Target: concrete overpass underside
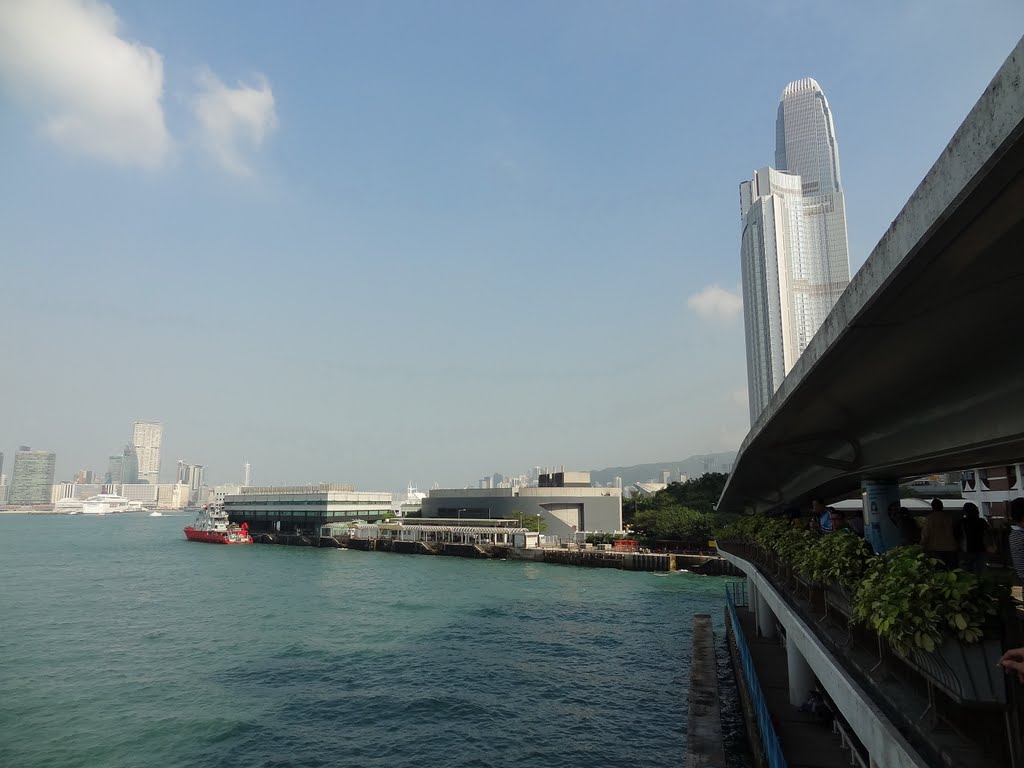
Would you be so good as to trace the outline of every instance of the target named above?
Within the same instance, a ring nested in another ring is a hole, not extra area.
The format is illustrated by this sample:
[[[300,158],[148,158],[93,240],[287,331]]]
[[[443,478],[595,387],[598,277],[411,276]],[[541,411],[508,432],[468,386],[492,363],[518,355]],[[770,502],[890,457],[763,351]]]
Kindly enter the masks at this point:
[[[785,504],[805,502],[813,493],[832,497],[855,490],[863,479],[899,478],[971,467],[1000,465],[1024,458],[1024,39],[1018,45],[867,260],[744,441],[718,508],[769,510]]]

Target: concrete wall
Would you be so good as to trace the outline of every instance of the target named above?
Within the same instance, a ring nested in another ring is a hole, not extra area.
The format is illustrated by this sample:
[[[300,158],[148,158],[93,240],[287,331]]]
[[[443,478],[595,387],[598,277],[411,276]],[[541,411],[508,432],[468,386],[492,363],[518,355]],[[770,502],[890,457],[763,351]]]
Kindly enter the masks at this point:
[[[539,515],[547,522],[546,534],[570,538],[574,534],[565,509],[570,505],[579,505],[580,511],[577,527],[581,531],[618,531],[622,529],[621,498],[615,489],[601,489],[610,495],[563,493],[573,489],[528,489],[530,493],[516,496],[485,493],[448,495],[448,491],[433,491],[423,500],[422,518],[449,518],[460,517],[482,519],[504,518],[508,519],[535,518]],[[541,491],[558,491],[550,494]],[[579,489],[587,491],[599,489]]]

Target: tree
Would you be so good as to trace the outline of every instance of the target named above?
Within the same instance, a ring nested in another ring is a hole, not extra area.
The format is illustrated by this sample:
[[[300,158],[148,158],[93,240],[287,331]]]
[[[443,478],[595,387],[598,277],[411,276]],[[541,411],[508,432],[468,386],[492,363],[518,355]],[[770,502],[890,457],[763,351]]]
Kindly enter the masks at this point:
[[[652,540],[694,540],[705,541],[713,537],[715,522],[713,515],[681,506],[675,505],[643,510],[637,513],[632,522],[633,527],[642,538]]]
[[[654,510],[663,510],[675,508],[685,508],[691,511],[712,515],[716,504],[724,488],[728,475],[721,473],[705,473],[699,477],[683,482],[675,482],[651,496],[636,495],[623,503],[623,513],[624,523],[635,525],[635,521],[642,513]]]
[[[536,514],[531,515],[525,514],[521,511],[516,511],[517,518],[512,518],[518,520],[520,526],[531,532],[535,532],[544,533],[547,529],[547,522],[543,517]]]
[[[523,518],[522,527],[527,529],[529,531],[543,533],[547,531],[547,521],[542,516],[532,515]]]

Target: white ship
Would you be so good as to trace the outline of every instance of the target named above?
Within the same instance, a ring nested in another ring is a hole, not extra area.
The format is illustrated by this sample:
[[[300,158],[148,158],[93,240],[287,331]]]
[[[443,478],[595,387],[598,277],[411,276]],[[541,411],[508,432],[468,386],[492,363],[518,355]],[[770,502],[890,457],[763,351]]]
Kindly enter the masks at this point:
[[[99,494],[83,500],[71,498],[61,500],[55,503],[54,512],[72,515],[79,514],[102,515],[126,512],[142,511],[143,507],[140,503],[131,501],[115,494]]]

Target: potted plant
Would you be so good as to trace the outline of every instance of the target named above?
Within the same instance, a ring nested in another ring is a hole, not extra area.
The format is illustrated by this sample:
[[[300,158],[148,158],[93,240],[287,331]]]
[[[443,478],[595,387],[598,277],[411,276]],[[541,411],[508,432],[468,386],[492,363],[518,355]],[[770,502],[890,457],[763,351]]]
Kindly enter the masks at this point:
[[[848,618],[852,615],[851,601],[854,589],[862,578],[872,555],[869,545],[861,538],[850,532],[841,530],[827,535],[812,535],[812,544],[798,554],[795,565],[800,576],[810,584],[823,589],[828,607],[833,607]]]
[[[865,576],[856,589],[852,607],[855,621],[868,625],[905,661],[933,684],[960,702],[1005,704],[1003,676],[996,663],[1001,655],[1000,639],[991,632],[1006,590],[990,581],[960,570],[945,571],[939,562],[927,556],[917,546],[898,548],[885,556],[872,557]]]

